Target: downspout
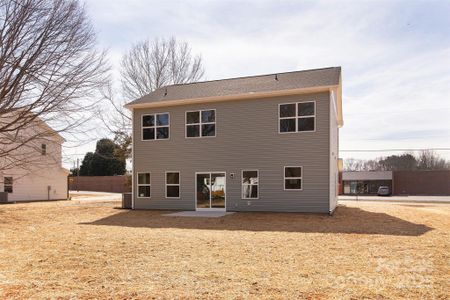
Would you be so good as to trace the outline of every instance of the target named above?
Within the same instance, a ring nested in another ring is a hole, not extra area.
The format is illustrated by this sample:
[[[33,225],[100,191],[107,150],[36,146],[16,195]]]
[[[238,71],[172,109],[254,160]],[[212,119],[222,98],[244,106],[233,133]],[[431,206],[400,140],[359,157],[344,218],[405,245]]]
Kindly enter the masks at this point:
[[[135,208],[135,190],[134,183],[135,177],[134,179],[135,174],[135,170],[134,165],[135,167],[134,153],[135,149],[134,140],[134,114],[135,112],[133,108],[131,109],[132,119],[132,130],[131,134],[132,144],[132,151],[131,156],[132,154],[131,161],[132,159],[131,164],[132,168],[131,173],[131,206],[134,211]]]

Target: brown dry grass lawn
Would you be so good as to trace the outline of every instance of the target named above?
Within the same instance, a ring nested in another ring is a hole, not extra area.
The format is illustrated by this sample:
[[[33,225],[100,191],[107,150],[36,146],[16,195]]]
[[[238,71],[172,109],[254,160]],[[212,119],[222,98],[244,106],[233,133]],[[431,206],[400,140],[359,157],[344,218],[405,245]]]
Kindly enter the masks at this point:
[[[154,211],[130,211],[115,209],[119,202],[93,202],[62,201],[42,203],[31,203],[0,206],[0,298],[22,299],[27,298],[77,299],[108,298],[130,299],[163,298],[191,299],[196,298],[225,299],[264,298],[350,299],[369,298],[383,299],[388,298],[443,299],[449,296],[450,205],[427,204],[423,205],[360,203],[350,202],[340,206],[333,217],[309,214],[239,213],[216,219],[199,219],[161,216],[166,212]]]

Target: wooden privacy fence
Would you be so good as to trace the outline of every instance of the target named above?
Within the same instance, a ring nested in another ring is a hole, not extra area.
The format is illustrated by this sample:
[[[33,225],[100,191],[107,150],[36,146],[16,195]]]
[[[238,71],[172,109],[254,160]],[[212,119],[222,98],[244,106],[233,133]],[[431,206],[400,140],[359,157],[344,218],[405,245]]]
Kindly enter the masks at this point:
[[[131,175],[122,175],[120,176],[81,176],[69,177],[69,190],[92,191],[105,192],[120,193],[131,192]]]
[[[437,170],[433,171],[393,171],[393,193],[396,195],[450,195],[450,170]]]

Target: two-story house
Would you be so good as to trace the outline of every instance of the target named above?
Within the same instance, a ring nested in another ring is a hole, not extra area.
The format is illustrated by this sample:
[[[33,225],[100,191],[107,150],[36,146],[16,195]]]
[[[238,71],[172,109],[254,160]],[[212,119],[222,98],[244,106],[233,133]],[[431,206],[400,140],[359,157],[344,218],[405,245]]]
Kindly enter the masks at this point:
[[[56,200],[67,199],[68,193],[68,188],[67,179],[69,171],[61,166],[62,160],[62,145],[65,141],[64,138],[42,121],[38,117],[35,121],[17,131],[10,134],[3,134],[0,138],[2,145],[0,149],[0,191],[7,193],[7,200],[10,202],[44,200]],[[6,114],[1,116],[1,120],[3,121],[11,117]]]
[[[343,125],[342,108],[341,67],[328,68],[173,85],[160,88],[149,94],[126,105],[132,111],[133,125],[133,186],[132,205],[134,209],[212,210],[247,211],[313,212],[332,213],[337,205],[338,163],[338,128]]]

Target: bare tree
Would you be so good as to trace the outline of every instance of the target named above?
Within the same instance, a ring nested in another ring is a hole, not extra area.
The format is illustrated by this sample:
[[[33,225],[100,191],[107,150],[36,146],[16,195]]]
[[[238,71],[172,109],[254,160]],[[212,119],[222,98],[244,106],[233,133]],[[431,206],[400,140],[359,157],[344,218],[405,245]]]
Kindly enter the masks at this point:
[[[167,40],[163,39],[145,40],[134,44],[128,52],[122,56],[120,75],[121,73],[122,100],[115,99],[113,90],[110,86],[103,90],[104,98],[109,107],[108,111],[100,115],[108,130],[114,134],[117,142],[123,146],[123,153],[129,156],[131,143],[131,117],[128,111],[122,107],[128,102],[148,94],[160,87],[172,84],[180,84],[194,82],[200,80],[204,75],[204,71],[201,56],[197,55],[193,56],[188,43],[178,41],[173,37]]]
[[[130,114],[124,107],[126,101],[117,101],[114,95],[115,93],[111,81],[101,89],[102,98],[106,101],[108,107],[98,111],[98,115],[108,131],[114,135],[114,142],[119,146],[115,153],[118,158],[128,159],[131,155],[131,147],[132,141],[131,137],[132,121]]]
[[[143,96],[153,91],[158,88],[166,85],[187,83],[197,81],[202,78],[204,74],[201,57],[198,55],[193,57],[189,45],[185,42],[179,42],[173,37],[168,40],[161,39],[149,40],[145,40],[133,45],[129,52],[123,56],[121,64],[121,82],[124,95],[129,101]]]
[[[414,170],[441,170],[450,169],[450,162],[441,157],[433,151],[429,150],[423,150],[416,156],[411,153],[405,153],[398,155],[392,155],[385,157],[381,157],[370,160],[364,160],[351,158],[344,160],[344,171],[385,171]]]
[[[362,166],[364,162],[363,160],[351,158],[349,158],[344,160],[344,170],[347,171],[362,171]]]
[[[87,121],[82,112],[92,111],[93,106],[89,100],[104,82],[107,69],[104,52],[99,52],[95,49],[96,39],[93,28],[87,17],[84,7],[76,0],[0,0],[0,170],[11,167],[23,167],[29,164],[31,157],[36,157],[34,148],[40,144],[32,141],[48,138],[52,140],[56,133],[71,132]],[[43,121],[53,127],[40,126]]]
[[[447,161],[443,158],[442,158],[432,150],[422,150],[419,154],[417,158],[417,168],[421,170],[443,170],[450,169],[450,162]]]

